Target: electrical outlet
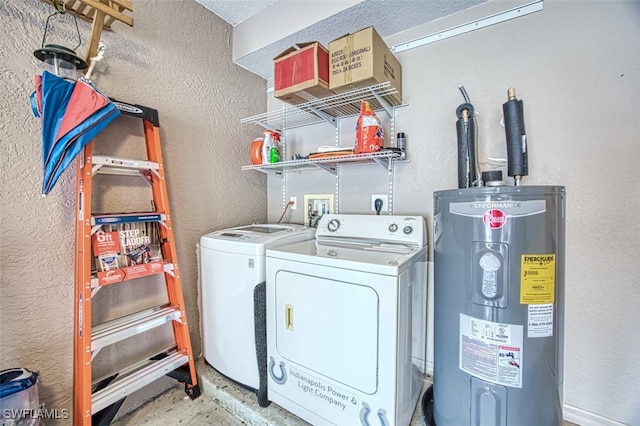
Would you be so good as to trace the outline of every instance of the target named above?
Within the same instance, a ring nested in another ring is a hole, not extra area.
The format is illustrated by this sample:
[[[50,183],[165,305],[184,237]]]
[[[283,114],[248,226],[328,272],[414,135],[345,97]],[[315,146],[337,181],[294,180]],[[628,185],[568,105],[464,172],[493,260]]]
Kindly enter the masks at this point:
[[[297,209],[297,197],[290,197],[290,201],[292,204],[290,205],[290,209]]]
[[[376,211],[375,204],[375,200],[377,199],[381,199],[383,203],[381,211],[385,211],[388,207],[387,203],[388,203],[387,195],[385,194],[375,194],[371,196],[371,209],[372,211]]]

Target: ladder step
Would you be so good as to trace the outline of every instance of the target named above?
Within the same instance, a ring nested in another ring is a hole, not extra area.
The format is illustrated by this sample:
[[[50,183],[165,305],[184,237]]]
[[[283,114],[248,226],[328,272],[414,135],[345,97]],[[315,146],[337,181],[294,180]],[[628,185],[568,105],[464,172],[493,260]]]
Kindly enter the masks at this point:
[[[108,156],[96,155],[92,157],[92,174],[128,175],[129,176],[141,176],[149,179],[150,172],[155,173],[161,168],[159,163],[146,160]]]
[[[95,168],[93,174],[113,175],[130,176],[138,176],[143,178],[148,179],[149,172],[144,170],[139,170],[123,168],[108,167],[98,166],[100,168]]]
[[[107,166],[110,168],[131,169],[138,171],[139,170],[159,170],[159,163],[146,160],[142,160],[136,159],[108,156],[94,155],[92,158],[92,165]]]
[[[91,409],[92,415],[96,413],[154,381],[172,371],[189,362],[189,358],[185,353],[176,351],[166,357],[159,360],[146,360],[142,361],[122,372],[106,387],[92,394],[92,405]]]
[[[164,213],[152,212],[145,212],[141,213],[126,213],[116,214],[92,215],[91,220],[91,226],[100,225],[126,223],[149,222],[161,222],[166,220],[166,216]]]
[[[91,350],[95,351],[112,344],[151,329],[181,318],[181,314],[180,310],[167,304],[155,307],[129,315],[99,325],[93,326]]]

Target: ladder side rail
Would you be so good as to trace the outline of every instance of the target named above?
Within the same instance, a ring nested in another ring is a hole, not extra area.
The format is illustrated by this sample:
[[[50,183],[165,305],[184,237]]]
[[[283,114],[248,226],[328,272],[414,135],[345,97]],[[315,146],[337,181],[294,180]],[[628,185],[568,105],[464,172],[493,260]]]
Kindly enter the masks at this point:
[[[84,147],[81,155],[76,159],[76,229],[74,303],[74,393],[73,423],[77,426],[90,426],[92,421],[91,393],[92,383],[91,342],[91,261],[92,257],[91,248],[91,210],[92,178],[92,141]]]
[[[185,351],[189,358],[189,369],[192,383],[185,383],[185,389],[192,389],[198,385],[194,359],[190,339],[185,305],[178,265],[177,254],[172,225],[162,152],[159,127],[150,121],[143,118],[143,124],[148,160],[159,164],[158,174],[152,174],[152,190],[156,210],[165,213],[166,217],[165,226],[160,226],[161,246],[163,258],[167,259],[167,255],[173,264],[173,270],[171,274],[165,272],[167,291],[170,304],[180,308],[181,316],[179,321],[171,321],[178,350]]]

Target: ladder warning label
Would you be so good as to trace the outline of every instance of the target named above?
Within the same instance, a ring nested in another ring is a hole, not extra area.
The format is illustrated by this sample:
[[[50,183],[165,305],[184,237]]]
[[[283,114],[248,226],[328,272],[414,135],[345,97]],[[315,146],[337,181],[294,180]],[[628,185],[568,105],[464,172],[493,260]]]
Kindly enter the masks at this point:
[[[459,368],[471,375],[493,383],[505,386],[522,388],[523,337],[523,325],[518,325],[492,322],[479,319],[460,313]]]
[[[555,282],[556,258],[555,254],[523,254],[521,257],[521,271],[520,304],[545,304],[554,303],[555,299]]]

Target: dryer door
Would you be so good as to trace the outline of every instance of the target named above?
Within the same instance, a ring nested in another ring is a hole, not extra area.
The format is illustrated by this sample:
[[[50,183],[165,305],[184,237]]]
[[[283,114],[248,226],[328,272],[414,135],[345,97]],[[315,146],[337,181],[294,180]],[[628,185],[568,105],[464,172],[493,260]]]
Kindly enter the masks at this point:
[[[377,293],[369,286],[286,271],[278,271],[275,279],[276,313],[276,346],[279,354],[290,361],[338,382],[368,394],[374,394],[377,390],[379,301]]]

